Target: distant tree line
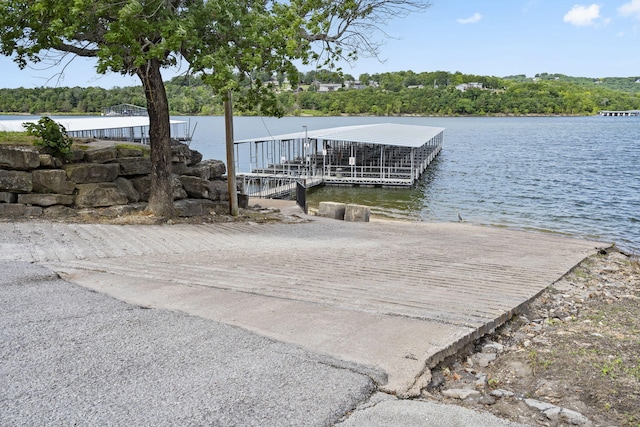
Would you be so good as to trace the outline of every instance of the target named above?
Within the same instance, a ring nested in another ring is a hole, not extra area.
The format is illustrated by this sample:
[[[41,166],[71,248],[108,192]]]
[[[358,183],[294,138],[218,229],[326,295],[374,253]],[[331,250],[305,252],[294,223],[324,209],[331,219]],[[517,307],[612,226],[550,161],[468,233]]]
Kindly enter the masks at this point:
[[[323,70],[301,73],[298,82],[286,84],[284,76],[255,76],[255,81],[268,82],[278,91],[278,99],[288,115],[312,114],[321,115],[537,115],[590,115],[604,109],[611,110],[640,109],[640,79],[636,77],[594,79],[542,73],[530,79],[525,76],[512,76],[501,78],[439,71],[418,73],[407,71],[359,75],[359,89],[342,88],[331,92],[322,92],[317,89],[323,83],[335,83],[342,84],[355,79],[351,76]],[[0,113],[29,113],[98,114],[106,107],[124,103],[145,106],[145,98],[140,86],[106,89],[95,87],[83,88],[77,87],[0,89]],[[198,78],[193,76],[180,76],[166,83],[166,87],[171,110],[173,115],[218,115],[223,113],[222,99]],[[471,82],[481,84],[481,88],[473,87],[461,90],[455,86]],[[254,114],[250,109],[241,114]]]

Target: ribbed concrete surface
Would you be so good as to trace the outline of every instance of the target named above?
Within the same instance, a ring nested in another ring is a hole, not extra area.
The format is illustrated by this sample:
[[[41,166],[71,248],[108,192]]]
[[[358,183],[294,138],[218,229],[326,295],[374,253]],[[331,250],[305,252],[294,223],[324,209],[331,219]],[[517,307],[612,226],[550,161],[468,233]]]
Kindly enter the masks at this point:
[[[157,226],[73,225],[49,223],[0,223],[2,258],[40,262],[63,274],[65,278],[132,303],[178,310],[236,325],[317,351],[381,369],[388,374],[388,382],[381,388],[401,395],[414,394],[428,377],[421,377],[424,369],[509,318],[513,310],[539,293],[602,244],[546,235],[459,224],[436,224],[392,222],[350,223],[318,218],[308,223],[263,225],[247,223]]]

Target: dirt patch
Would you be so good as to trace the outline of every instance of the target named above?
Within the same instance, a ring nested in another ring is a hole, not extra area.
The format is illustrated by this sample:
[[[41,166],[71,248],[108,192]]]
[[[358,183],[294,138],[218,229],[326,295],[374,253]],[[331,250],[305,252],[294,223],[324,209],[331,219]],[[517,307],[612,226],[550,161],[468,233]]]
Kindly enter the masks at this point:
[[[422,397],[489,411],[503,418],[531,425],[562,426],[576,425],[595,426],[640,426],[640,261],[637,256],[630,256],[613,249],[589,258],[534,300],[523,315],[518,316],[491,335],[480,340],[464,354],[447,361],[434,369],[432,382]]]
[[[221,223],[234,222],[273,223],[273,222],[292,223],[305,222],[309,220],[294,213],[283,213],[280,209],[272,207],[263,207],[259,204],[255,204],[246,209],[239,209],[239,214],[235,216],[213,213],[206,215],[200,215],[188,217],[176,217],[169,219],[156,216],[143,210],[144,205],[139,209],[123,213],[113,208],[94,208],[75,210],[68,208],[58,215],[47,216],[43,218],[29,217],[0,217],[0,221],[8,222],[25,221],[39,221],[69,223],[104,224],[127,225],[157,225]]]

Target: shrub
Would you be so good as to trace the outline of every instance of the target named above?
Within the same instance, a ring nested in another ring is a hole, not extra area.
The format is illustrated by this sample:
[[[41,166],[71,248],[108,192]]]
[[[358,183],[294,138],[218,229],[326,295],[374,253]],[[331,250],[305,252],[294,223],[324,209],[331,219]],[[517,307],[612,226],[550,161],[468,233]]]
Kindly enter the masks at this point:
[[[44,116],[36,123],[24,123],[27,134],[38,138],[33,145],[44,147],[48,149],[52,155],[64,159],[68,158],[71,154],[72,139],[68,136],[66,129],[60,124],[48,117]]]

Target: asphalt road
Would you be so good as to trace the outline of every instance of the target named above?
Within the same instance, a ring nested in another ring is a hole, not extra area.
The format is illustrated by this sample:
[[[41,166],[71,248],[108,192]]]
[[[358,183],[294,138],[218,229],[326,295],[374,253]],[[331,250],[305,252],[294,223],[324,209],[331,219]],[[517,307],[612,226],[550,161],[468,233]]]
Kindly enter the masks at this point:
[[[329,426],[337,422],[346,427],[404,426],[457,427],[487,426],[514,427],[519,425],[461,407],[411,400],[401,400],[387,394],[375,392],[376,386],[366,368],[316,354],[259,336],[239,328],[172,311],[134,306],[64,281],[48,269],[28,262],[1,261],[0,269],[0,426],[99,426]]]
[[[0,426],[70,425],[157,426],[189,425],[238,426],[284,426],[329,425],[339,420],[360,402],[367,400],[375,387],[373,381],[344,362],[321,356],[253,334],[238,328],[176,312],[136,307],[66,282],[44,268],[29,262],[0,262]]]

